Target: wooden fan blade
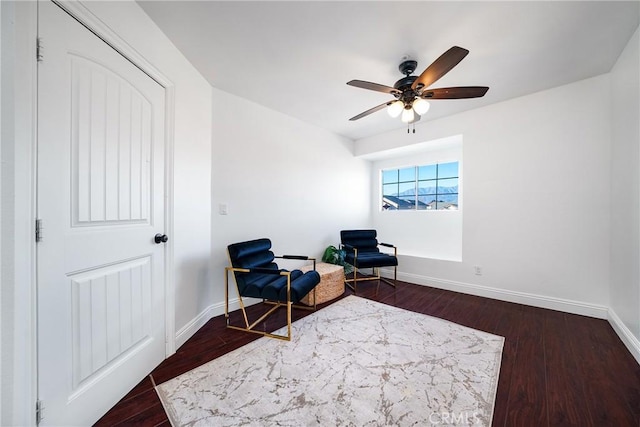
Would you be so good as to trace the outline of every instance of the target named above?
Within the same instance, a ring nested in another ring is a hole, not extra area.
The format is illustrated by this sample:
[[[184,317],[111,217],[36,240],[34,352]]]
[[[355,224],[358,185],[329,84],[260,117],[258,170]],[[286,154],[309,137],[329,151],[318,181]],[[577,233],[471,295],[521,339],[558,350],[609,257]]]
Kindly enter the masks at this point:
[[[390,101],[385,103],[384,103],[365,111],[349,119],[350,121],[354,121],[380,110],[386,107],[394,101]]]
[[[484,96],[490,87],[474,86],[469,86],[467,87],[453,87],[447,88],[427,89],[421,94],[421,98],[428,99],[457,99],[476,98]]]
[[[412,85],[412,90],[419,90],[419,88],[426,88],[442,77],[459,63],[469,52],[468,50],[457,46],[453,46],[432,63],[429,67],[426,68],[420,76],[416,79]]]
[[[401,92],[394,88],[380,84],[359,80],[352,80],[346,83],[348,85],[361,88],[391,94],[398,94]]]

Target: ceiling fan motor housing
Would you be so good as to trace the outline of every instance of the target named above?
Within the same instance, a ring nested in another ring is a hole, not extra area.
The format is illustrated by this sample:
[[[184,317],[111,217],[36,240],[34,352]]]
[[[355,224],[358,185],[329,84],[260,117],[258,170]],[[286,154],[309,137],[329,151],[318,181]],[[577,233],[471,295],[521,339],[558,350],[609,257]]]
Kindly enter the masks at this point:
[[[404,61],[400,63],[399,67],[398,67],[401,73],[406,75],[407,76],[408,76],[414,72],[417,66],[417,61],[413,60],[404,60]]]
[[[394,88],[400,90],[398,91],[403,91],[409,88],[410,88],[413,83],[417,78],[417,76],[406,76],[397,81],[394,85]]]

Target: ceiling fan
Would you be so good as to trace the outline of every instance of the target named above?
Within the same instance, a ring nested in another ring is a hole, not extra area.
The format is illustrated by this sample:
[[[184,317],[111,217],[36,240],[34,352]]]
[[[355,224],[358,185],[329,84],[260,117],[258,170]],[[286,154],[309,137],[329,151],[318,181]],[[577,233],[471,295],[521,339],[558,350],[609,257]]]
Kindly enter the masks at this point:
[[[351,80],[347,84],[355,87],[387,93],[393,95],[395,99],[384,103],[363,112],[351,118],[350,121],[354,121],[387,107],[389,114],[393,117],[401,116],[402,121],[409,124],[417,122],[429,109],[429,104],[427,100],[448,99],[461,99],[482,97],[488,91],[489,87],[479,86],[469,86],[429,89],[427,88],[455,67],[469,52],[468,50],[454,45],[437,59],[418,76],[410,75],[415,71],[417,64],[416,60],[406,59],[399,65],[399,69],[405,76],[396,82],[393,87],[360,80]]]

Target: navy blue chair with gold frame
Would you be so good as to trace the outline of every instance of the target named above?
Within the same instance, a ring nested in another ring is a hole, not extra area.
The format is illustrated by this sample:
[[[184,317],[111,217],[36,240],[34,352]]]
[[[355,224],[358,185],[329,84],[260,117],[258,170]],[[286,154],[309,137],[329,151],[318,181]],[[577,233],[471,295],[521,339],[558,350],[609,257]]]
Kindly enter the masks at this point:
[[[358,281],[380,280],[396,288],[398,259],[397,256],[397,249],[393,244],[377,242],[377,230],[368,229],[370,230],[343,230],[340,232],[341,238],[341,247],[345,252],[345,261],[354,267],[353,277],[348,279],[345,275],[345,284],[351,288],[356,294],[357,284]],[[394,267],[394,283],[380,276],[380,272],[380,267]],[[358,277],[358,271],[361,269],[368,269],[372,269],[375,275],[371,276]],[[393,250],[393,254],[381,252],[379,246],[387,247]]]
[[[312,307],[297,304],[310,292],[315,292],[315,288],[320,281],[320,277],[315,268],[316,259],[299,255],[290,255],[276,256],[271,250],[271,241],[266,238],[231,244],[227,247],[231,266],[225,269],[225,315],[227,327],[289,341],[291,337],[291,311],[292,307],[316,310],[315,303]],[[287,335],[280,335],[253,329],[282,306],[287,309]],[[235,326],[230,324],[229,309],[229,272],[233,272],[240,307],[243,316],[244,326]],[[262,299],[266,303],[274,306],[256,320],[250,324],[242,297]],[[280,269],[275,261],[276,258],[294,260],[309,260],[313,262],[313,270],[304,273],[297,269],[291,271]]]

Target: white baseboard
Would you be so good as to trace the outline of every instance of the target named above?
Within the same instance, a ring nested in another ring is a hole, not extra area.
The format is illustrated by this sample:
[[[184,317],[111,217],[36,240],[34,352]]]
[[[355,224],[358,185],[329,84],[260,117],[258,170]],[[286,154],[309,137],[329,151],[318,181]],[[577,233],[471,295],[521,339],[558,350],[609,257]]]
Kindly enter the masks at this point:
[[[442,289],[489,298],[543,308],[555,310],[597,318],[604,319],[608,319],[609,307],[599,305],[564,299],[495,288],[480,285],[472,284],[407,273],[398,272],[398,279],[410,283],[429,286]],[[381,273],[384,277],[393,278],[393,270],[385,269],[381,269]]]
[[[225,305],[224,301],[210,305],[206,308],[192,320],[176,332],[176,350],[179,348],[213,317],[224,315]],[[240,309],[239,301],[237,297],[229,300],[229,310],[232,311]],[[249,306],[262,301],[260,300],[251,298],[243,299],[245,306]]]
[[[176,333],[176,350],[180,347],[211,319],[214,317],[224,314],[225,306],[224,300],[222,301],[211,305],[205,309]],[[229,310],[231,311],[239,309],[239,300],[236,298],[229,301]]]
[[[608,320],[614,330],[639,364],[640,364],[640,341],[632,333],[628,328],[612,309],[608,309]]]
[[[176,350],[180,347],[203,326],[212,318],[216,316],[224,313],[224,302],[211,305],[205,309],[198,315],[178,331],[176,333]],[[237,300],[233,302],[237,309]]]

